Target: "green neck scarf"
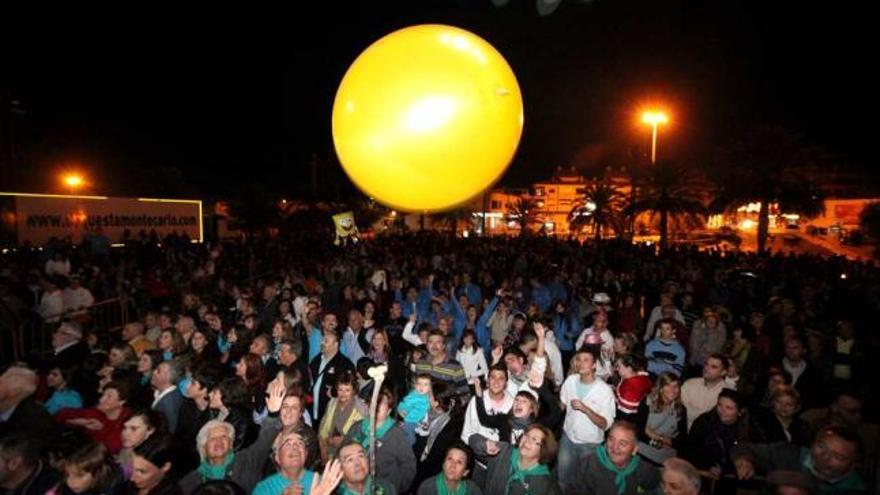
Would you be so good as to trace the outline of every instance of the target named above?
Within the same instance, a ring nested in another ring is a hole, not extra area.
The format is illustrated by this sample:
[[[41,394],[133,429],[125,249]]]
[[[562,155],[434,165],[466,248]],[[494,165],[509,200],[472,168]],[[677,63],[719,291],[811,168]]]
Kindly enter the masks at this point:
[[[438,495],[467,495],[467,490],[465,484],[465,480],[460,480],[456,489],[454,492],[450,492],[444,478],[442,472],[436,476],[436,486]]]
[[[337,495],[373,495],[372,491],[373,487],[373,483],[371,478],[368,478],[365,484],[364,490],[362,494],[354,491],[350,489],[346,486],[344,482],[341,482],[337,490]],[[386,489],[381,485],[377,485],[375,491],[375,495],[387,495]]]
[[[221,464],[217,465],[211,465],[207,459],[202,461],[198,469],[203,482],[210,480],[222,480],[226,478],[227,472],[234,459],[234,453],[229,453]]]
[[[360,443],[365,449],[369,449],[370,429],[370,419],[365,419],[361,422]],[[394,426],[395,422],[393,418],[387,417],[376,429],[376,440],[382,439],[389,430]]]
[[[608,456],[607,451],[605,446],[600,446],[596,451],[597,458],[601,466],[615,474],[615,478],[614,482],[618,495],[623,493],[626,487],[626,478],[634,472],[639,464],[639,460],[638,456],[633,456],[628,464],[623,468],[619,468],[612,462]]]
[[[509,494],[511,485],[518,480],[521,484],[525,485],[525,477],[530,476],[549,475],[550,473],[549,469],[544,465],[539,463],[527,469],[522,469],[519,464],[520,458],[519,449],[515,448],[512,451],[510,459],[510,471],[505,490],[505,495]],[[526,489],[526,493],[530,493],[528,489]]]

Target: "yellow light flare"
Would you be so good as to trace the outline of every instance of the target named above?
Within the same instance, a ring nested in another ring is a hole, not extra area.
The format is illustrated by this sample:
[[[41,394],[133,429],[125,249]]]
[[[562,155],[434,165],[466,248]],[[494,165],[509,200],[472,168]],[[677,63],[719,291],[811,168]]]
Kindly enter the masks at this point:
[[[68,174],[63,177],[63,182],[69,187],[74,189],[80,187],[84,184],[84,180],[82,176],[78,174]]]
[[[669,121],[669,117],[665,112],[661,111],[646,111],[642,113],[641,119],[643,123],[654,126],[657,125],[666,125]]]

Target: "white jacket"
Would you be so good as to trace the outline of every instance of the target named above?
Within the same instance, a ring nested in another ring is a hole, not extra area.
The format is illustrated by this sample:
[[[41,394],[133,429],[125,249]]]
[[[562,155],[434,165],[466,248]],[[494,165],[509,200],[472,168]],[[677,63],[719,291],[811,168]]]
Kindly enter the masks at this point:
[[[565,378],[562,359],[562,355],[555,340],[555,337],[552,332],[547,332],[545,339],[545,352],[554,378],[554,382],[557,387],[561,386]]]
[[[467,409],[461,436],[461,440],[467,444],[470,438],[474,434],[479,434],[490,440],[499,441],[499,435],[497,430],[485,427],[480,423],[478,414],[476,408],[475,400],[483,400],[487,413],[491,415],[508,413],[512,408],[514,397],[507,392],[498,409],[493,409],[490,404],[488,391],[486,391],[481,399],[475,396],[470,399]]]
[[[94,304],[94,298],[90,291],[86,288],[81,286],[77,289],[73,289],[69,287],[63,290],[62,295],[64,310],[67,311],[83,308],[88,308]]]
[[[473,352],[463,350],[459,350],[456,355],[456,359],[464,369],[465,375],[469,383],[476,377],[482,377],[488,375],[488,367],[485,355],[480,349]]]
[[[560,398],[566,411],[563,429],[566,436],[574,443],[582,443],[598,444],[604,441],[604,430],[595,425],[583,412],[575,410],[571,407],[572,400],[578,399],[606,420],[606,429],[610,427],[614,420],[616,413],[616,404],[612,388],[600,379],[596,378],[592,384],[588,394],[584,397],[579,397],[578,390],[579,375],[575,374],[569,376],[564,382],[560,392]]]

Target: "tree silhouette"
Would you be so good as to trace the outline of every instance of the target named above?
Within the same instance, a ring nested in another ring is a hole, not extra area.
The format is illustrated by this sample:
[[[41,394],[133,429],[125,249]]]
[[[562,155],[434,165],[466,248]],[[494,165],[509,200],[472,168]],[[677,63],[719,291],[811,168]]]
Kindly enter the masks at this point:
[[[769,227],[770,203],[777,203],[781,211],[788,213],[796,213],[809,218],[821,214],[823,210],[823,195],[817,186],[809,179],[810,173],[828,162],[827,157],[817,148],[804,145],[801,136],[780,126],[761,125],[747,133],[744,138],[735,143],[715,174],[718,190],[712,209],[718,211],[731,211],[747,203],[760,202],[757,242],[759,253],[766,249]]]
[[[650,212],[652,218],[656,215],[660,215],[660,248],[665,249],[668,245],[668,235],[670,216],[682,217],[686,221],[692,221],[706,214],[707,194],[707,186],[700,176],[690,169],[676,162],[659,161],[650,168],[643,182],[643,187],[639,192],[637,200],[628,207],[627,211],[633,215],[644,212]]]
[[[535,205],[532,200],[524,198],[520,198],[507,206],[507,220],[513,222],[517,223],[520,229],[520,235],[525,236],[529,231],[529,226],[541,222],[535,210]]]
[[[604,182],[597,182],[586,187],[583,196],[574,206],[568,216],[570,229],[574,232],[579,233],[589,225],[593,225],[596,242],[602,239],[602,233],[605,228],[611,227],[618,236],[624,231],[624,210],[626,203],[626,197],[615,187]]]

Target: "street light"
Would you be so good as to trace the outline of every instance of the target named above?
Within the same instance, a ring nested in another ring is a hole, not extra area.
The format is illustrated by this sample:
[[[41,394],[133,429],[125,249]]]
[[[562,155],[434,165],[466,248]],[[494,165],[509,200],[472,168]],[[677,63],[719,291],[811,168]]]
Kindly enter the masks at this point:
[[[658,126],[667,124],[669,120],[667,114],[661,111],[645,111],[642,115],[642,122],[652,127],[652,137],[651,160],[652,164],[656,163],[656,150],[657,144]]]
[[[77,189],[83,186],[85,182],[83,177],[77,173],[68,173],[63,176],[62,181],[67,185],[70,190],[70,194],[74,194]]]

